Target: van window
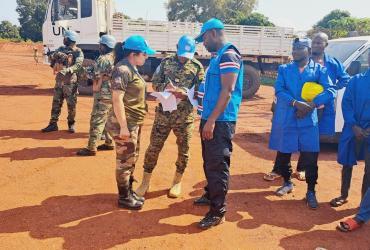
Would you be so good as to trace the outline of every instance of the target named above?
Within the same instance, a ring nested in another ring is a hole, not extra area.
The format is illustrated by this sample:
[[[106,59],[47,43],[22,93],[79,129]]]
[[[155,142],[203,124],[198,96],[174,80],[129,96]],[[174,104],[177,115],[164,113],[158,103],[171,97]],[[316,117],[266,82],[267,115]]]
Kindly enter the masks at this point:
[[[64,20],[68,20],[77,19],[78,17],[78,5],[77,0],[53,0],[52,10],[51,17],[52,21]]]
[[[92,15],[92,0],[81,0],[81,18],[91,17]]]
[[[370,47],[369,49],[365,50],[366,51],[362,53],[356,61],[358,61],[360,64],[360,69],[359,73],[363,73],[367,71],[369,68],[369,64],[368,59],[370,51]]]

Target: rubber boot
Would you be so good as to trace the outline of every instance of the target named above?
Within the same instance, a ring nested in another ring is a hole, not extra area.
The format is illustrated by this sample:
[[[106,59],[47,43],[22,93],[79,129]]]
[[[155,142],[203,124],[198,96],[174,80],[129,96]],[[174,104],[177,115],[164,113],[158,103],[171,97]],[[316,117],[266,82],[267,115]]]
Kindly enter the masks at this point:
[[[136,189],[136,193],[139,197],[143,197],[149,189],[150,180],[152,175],[152,173],[148,173],[144,171],[143,175],[143,179],[141,185]]]
[[[135,182],[136,181],[133,176],[130,176],[129,188],[131,191],[134,198],[139,201],[144,202],[145,200],[145,198],[143,197],[138,196],[135,191],[132,190],[133,182]]]
[[[137,200],[133,197],[132,193],[133,193],[129,186],[118,186],[119,195],[118,202],[118,206],[122,208],[125,208],[131,210],[138,210],[142,209],[143,205],[143,202]]]
[[[45,133],[49,132],[58,131],[58,127],[56,122],[53,122],[49,123],[49,125],[41,130],[41,131]]]
[[[180,197],[181,193],[181,181],[183,174],[176,172],[174,178],[172,186],[170,190],[169,191],[168,196],[171,198],[176,198]]]

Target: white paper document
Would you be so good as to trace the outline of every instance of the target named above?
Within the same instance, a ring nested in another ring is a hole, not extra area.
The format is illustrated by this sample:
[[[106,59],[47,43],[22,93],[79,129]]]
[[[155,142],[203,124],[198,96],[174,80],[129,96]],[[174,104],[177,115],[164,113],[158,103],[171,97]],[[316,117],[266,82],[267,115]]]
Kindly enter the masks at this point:
[[[150,94],[158,99],[157,100],[162,104],[163,111],[172,111],[177,110],[177,102],[176,98],[172,93],[168,92],[154,92]]]
[[[195,109],[196,107],[197,109],[198,103],[197,99],[194,99],[195,90],[195,86],[194,86],[189,90],[187,91],[187,95],[189,100]]]

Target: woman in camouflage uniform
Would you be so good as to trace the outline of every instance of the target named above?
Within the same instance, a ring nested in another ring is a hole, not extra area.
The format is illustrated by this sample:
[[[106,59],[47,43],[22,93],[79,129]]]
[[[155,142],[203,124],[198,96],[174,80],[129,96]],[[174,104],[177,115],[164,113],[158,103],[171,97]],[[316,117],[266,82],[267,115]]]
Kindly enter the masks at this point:
[[[108,120],[106,128],[113,138],[116,145],[116,179],[119,193],[118,200],[118,206],[123,208],[132,209],[141,209],[145,200],[141,197],[139,197],[132,191],[133,174],[139,151],[141,129],[147,109],[145,100],[146,88],[146,82],[138,72],[137,67],[144,65],[148,55],[155,54],[155,51],[149,47],[143,37],[135,35],[128,38],[123,45],[117,44],[115,51],[116,51],[115,66],[112,73],[111,85],[112,93],[113,109],[109,114]]]
[[[95,156],[97,150],[113,150],[114,148],[112,138],[104,130],[108,118],[108,114],[112,107],[112,100],[110,79],[114,64],[114,57],[113,52],[116,42],[115,37],[108,35],[103,35],[100,40],[100,55],[94,66],[92,79],[94,80],[93,84],[94,100],[93,109],[91,114],[90,125],[89,139],[87,147],[82,149],[77,152],[77,155],[84,156]],[[101,137],[104,132],[105,138],[105,143],[97,147],[97,142]]]

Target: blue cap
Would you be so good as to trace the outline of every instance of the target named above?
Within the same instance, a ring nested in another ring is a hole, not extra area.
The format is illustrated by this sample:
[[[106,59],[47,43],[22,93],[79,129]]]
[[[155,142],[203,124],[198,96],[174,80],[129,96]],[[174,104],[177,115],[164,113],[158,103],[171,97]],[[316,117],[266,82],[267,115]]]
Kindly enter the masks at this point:
[[[125,49],[127,49],[139,51],[147,54],[148,55],[153,55],[157,52],[156,51],[149,47],[148,43],[146,41],[142,36],[138,35],[132,35],[125,40],[123,47]]]
[[[312,42],[310,38],[295,38],[293,42],[293,47],[299,46],[299,47],[303,46],[304,47],[311,48]]]
[[[78,34],[74,31],[70,30],[66,30],[64,33],[64,37],[67,38],[73,42],[77,42],[78,38]]]
[[[192,37],[185,35],[179,39],[178,46],[177,55],[183,57],[190,59],[191,59],[195,56],[194,55],[196,48],[195,40]]]
[[[224,24],[219,19],[213,18],[204,23],[202,27],[201,32],[195,39],[195,41],[199,43],[203,42],[203,35],[208,31],[214,29],[224,29]]]
[[[102,44],[103,44],[112,49],[114,48],[116,43],[116,39],[113,36],[109,35],[104,35],[102,36],[101,37],[99,43]]]

